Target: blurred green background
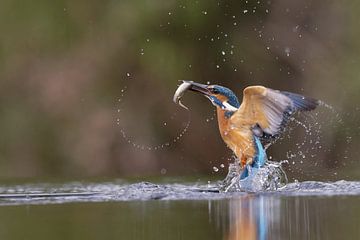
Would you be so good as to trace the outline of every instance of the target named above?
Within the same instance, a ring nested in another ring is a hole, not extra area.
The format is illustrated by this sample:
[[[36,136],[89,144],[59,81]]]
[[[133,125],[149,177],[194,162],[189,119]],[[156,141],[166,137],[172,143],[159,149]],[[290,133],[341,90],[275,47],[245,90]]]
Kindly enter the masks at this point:
[[[219,84],[232,88],[240,99],[243,87],[260,84],[276,89],[297,92],[323,100],[334,108],[322,107],[315,112],[299,118],[309,130],[293,122],[293,130],[268,151],[273,160],[289,160],[286,169],[291,179],[310,180],[359,179],[359,124],[360,56],[359,1],[352,0],[345,3],[333,0],[317,1],[308,0],[298,1],[279,0],[275,1],[215,1],[105,0],[101,1],[69,0],[1,0],[0,8],[0,179],[115,177],[164,176],[223,176],[232,155],[220,138],[212,105],[206,99],[187,93],[182,100],[191,110],[191,122],[187,132],[178,142],[172,143],[187,123],[188,113],[172,102],[172,97],[180,78],[205,83]],[[145,150],[150,146],[168,143],[172,144],[158,150]],[[122,136],[121,128],[140,149],[128,143]],[[214,166],[221,170],[215,173]]]

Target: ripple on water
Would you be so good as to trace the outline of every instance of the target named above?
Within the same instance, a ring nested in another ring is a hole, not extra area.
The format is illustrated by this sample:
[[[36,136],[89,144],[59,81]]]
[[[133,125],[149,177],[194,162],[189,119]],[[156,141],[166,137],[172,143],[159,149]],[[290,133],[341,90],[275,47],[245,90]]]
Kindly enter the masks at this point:
[[[220,188],[220,183],[208,184],[196,184],[192,183],[184,184],[157,184],[146,182],[141,182],[133,184],[113,182],[107,183],[86,184],[82,183],[72,183],[60,185],[48,184],[29,185],[7,186],[0,187],[0,205],[43,204],[77,202],[96,202],[119,201],[127,201],[168,200],[210,200],[234,198],[246,195],[246,192],[222,192]],[[296,183],[290,183],[279,189],[275,190],[262,191],[254,194],[263,195],[270,194],[273,196],[310,196],[360,195],[360,182],[342,181],[333,182],[319,182],[311,181]]]

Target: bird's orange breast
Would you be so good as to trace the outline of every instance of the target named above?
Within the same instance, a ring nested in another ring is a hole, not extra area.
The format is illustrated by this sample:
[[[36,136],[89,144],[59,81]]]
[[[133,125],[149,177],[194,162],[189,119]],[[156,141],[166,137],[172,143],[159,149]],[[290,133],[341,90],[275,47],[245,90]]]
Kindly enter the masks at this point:
[[[255,154],[255,149],[253,141],[253,135],[250,127],[248,124],[236,123],[236,124],[231,121],[231,118],[227,118],[225,115],[225,110],[218,108],[217,110],[218,122],[220,133],[224,141],[227,145],[235,154],[241,163],[243,167],[247,162],[252,160]]]

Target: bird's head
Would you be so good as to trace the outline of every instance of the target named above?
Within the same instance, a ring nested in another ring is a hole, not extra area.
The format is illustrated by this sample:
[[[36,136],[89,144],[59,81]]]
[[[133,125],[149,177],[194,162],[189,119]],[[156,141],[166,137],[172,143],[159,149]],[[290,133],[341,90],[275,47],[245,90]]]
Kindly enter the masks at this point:
[[[213,105],[220,109],[225,111],[225,116],[229,117],[236,111],[237,111],[240,106],[240,104],[235,94],[228,88],[222,86],[216,85],[209,85],[201,84],[189,81],[190,82],[184,81],[185,82],[186,82],[192,85],[187,89],[195,92],[200,93],[206,97],[211,101]]]

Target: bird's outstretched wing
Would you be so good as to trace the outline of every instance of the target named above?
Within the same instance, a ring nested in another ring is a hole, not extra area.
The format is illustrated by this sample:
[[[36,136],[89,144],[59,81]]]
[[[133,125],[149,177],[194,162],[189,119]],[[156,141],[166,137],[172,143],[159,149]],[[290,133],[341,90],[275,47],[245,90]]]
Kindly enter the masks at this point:
[[[283,130],[290,116],[297,111],[307,111],[315,109],[319,103],[318,100],[293,93],[280,91],[271,89],[261,86],[251,86],[244,89],[243,94],[243,101],[238,111],[235,112],[231,118],[231,122],[235,125],[245,127],[252,127],[254,134],[263,140],[276,138]]]

